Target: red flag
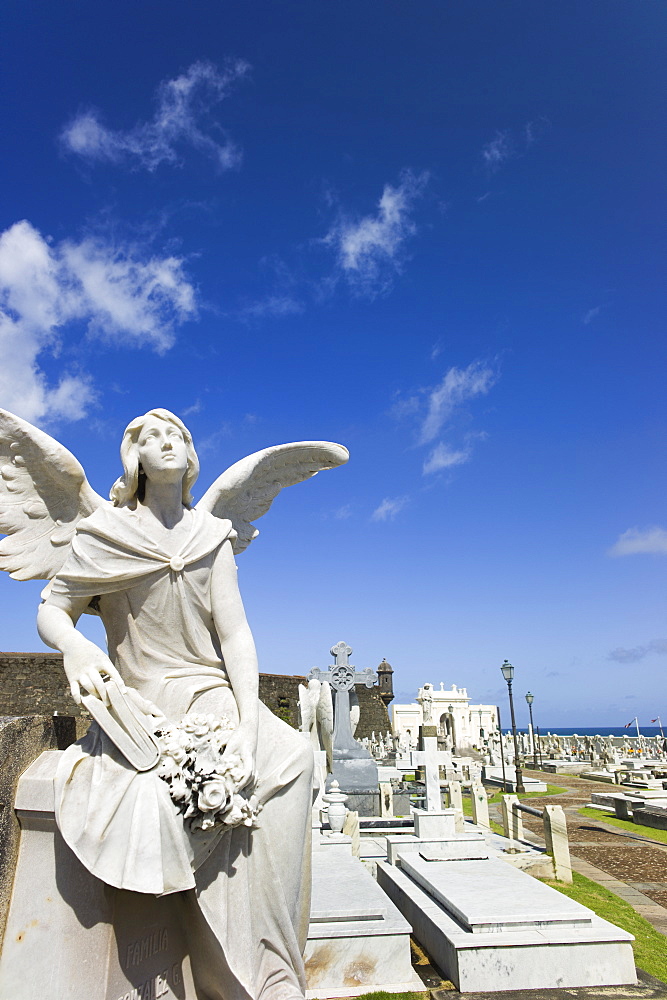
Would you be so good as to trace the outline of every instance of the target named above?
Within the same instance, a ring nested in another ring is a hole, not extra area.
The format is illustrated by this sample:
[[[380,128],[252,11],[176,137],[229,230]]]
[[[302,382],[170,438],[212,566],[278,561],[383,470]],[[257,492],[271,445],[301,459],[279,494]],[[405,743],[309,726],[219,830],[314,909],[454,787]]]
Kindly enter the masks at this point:
[[[653,723],[658,721],[658,718],[654,719],[649,720]]]
[[[629,728],[633,725],[634,721],[634,718],[633,720],[624,726],[624,728]]]

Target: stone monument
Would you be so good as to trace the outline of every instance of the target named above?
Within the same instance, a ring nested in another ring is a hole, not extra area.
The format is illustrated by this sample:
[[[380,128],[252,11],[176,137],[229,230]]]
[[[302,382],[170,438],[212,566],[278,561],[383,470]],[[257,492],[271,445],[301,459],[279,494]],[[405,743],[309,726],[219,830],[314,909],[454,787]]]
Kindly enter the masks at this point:
[[[281,489],[348,460],[346,448],[325,442],[304,442],[265,449],[235,464],[217,479],[195,508],[190,494],[200,468],[189,431],[175,414],[157,408],[128,424],[121,447],[123,474],[112,487],[110,504],[93,490],[76,458],[46,433],[0,409],[0,529],[8,534],[0,543],[0,567],[19,579],[47,579],[37,623],[43,641],[60,651],[73,698],[95,719],[85,736],[66,750],[44,752],[19,781],[15,807],[23,830],[0,967],[0,996],[23,1000],[50,995],[85,1000],[111,1000],[127,996],[220,1000],[243,996],[258,1000],[298,1000],[306,986],[302,954],[308,930],[312,755],[308,742],[259,703],[256,653],[237,587],[234,557],[259,534],[251,521],[265,513]],[[75,629],[81,613],[99,614],[107,631],[109,656]]]
[[[354,739],[351,726],[350,695],[356,683],[362,683],[371,688],[376,680],[376,673],[370,668],[359,671],[348,661],[353,649],[342,641],[331,648],[330,652],[335,661],[328,671],[323,671],[316,667],[311,670],[309,678],[329,683],[334,692],[334,722],[332,764],[332,773],[327,780],[327,788],[335,778],[338,782],[342,791],[348,794],[378,794],[378,769],[369,751]]]

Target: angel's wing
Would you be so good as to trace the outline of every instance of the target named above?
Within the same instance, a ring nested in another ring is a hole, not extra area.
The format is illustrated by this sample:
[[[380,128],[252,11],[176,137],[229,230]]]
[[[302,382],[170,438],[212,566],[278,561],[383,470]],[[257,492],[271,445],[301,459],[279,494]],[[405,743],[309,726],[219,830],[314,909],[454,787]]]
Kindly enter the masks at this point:
[[[259,533],[251,522],[265,514],[278,494],[284,487],[301,482],[313,476],[319,471],[332,468],[347,462],[349,455],[347,449],[338,444],[327,442],[297,442],[267,448],[240,460],[224,472],[211,486],[196,506],[219,517],[230,519],[238,536],[233,546],[236,553],[243,551]]]
[[[310,733],[315,721],[315,707],[311,693],[306,685],[298,684],[300,727],[300,732]]]
[[[358,700],[358,696],[350,694],[350,722],[352,734],[354,737],[360,718],[360,708]]]
[[[333,757],[333,741],[334,719],[332,696],[330,684],[327,682],[322,682],[317,707],[317,717],[320,740],[323,748],[326,752],[327,758],[327,766],[330,773],[332,771]]]
[[[106,502],[90,487],[81,464],[67,449],[41,430],[7,411],[0,409],[0,532],[8,536],[0,540],[0,569],[7,571],[15,580],[52,579],[63,565],[78,521]]]

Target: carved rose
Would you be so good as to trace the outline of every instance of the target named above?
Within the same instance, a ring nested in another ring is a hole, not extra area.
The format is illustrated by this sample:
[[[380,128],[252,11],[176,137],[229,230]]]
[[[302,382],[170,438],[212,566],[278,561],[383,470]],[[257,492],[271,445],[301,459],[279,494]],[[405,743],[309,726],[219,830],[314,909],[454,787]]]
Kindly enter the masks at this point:
[[[175,741],[170,741],[163,746],[163,753],[174,761],[179,767],[183,765],[187,758],[188,754],[184,746]]]
[[[221,779],[214,779],[203,784],[199,791],[197,803],[199,809],[203,812],[217,812],[223,809],[227,804],[229,797],[227,783]]]
[[[261,808],[257,800],[237,791],[243,772],[243,762],[238,754],[225,755],[225,747],[234,728],[227,716],[221,716],[190,714],[177,723],[162,724],[156,731],[162,750],[157,774],[169,784],[170,797],[192,830],[206,830],[219,825],[230,827],[241,825],[252,826]]]

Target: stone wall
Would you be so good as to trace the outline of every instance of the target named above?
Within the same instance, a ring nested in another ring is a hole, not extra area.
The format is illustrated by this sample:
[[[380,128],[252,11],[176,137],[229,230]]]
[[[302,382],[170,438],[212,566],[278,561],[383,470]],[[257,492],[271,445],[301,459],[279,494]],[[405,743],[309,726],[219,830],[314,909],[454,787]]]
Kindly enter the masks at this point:
[[[55,653],[0,653],[0,716],[52,715],[56,713],[69,716],[82,714],[82,710],[76,706],[70,695],[62,664],[62,655]]]
[[[60,715],[77,716],[83,712],[73,701],[69,693],[62,665],[62,655],[57,653],[0,653],[0,716],[53,715],[56,711]],[[260,674],[260,698],[272,712],[294,727],[298,727],[298,684],[307,681],[304,675]],[[381,699],[378,687],[368,688],[364,684],[356,687],[360,705],[360,718],[356,738],[370,736],[372,732],[385,732],[391,728],[386,707]]]

